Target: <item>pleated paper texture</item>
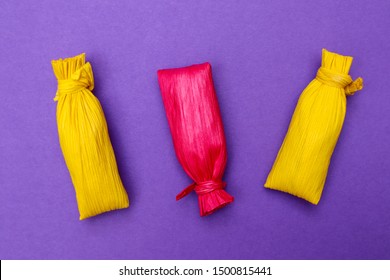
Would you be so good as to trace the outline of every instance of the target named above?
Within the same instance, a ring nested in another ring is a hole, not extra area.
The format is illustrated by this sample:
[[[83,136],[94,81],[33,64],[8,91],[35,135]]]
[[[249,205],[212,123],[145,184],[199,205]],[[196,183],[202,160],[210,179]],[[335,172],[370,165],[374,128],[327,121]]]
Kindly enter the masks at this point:
[[[91,91],[94,87],[93,73],[90,63],[85,63],[85,53],[71,58],[61,59],[52,61],[53,70],[58,81],[58,90],[55,98],[57,102],[57,121],[60,144],[74,187],[76,194],[80,216],[80,220],[109,211],[128,207],[129,203],[128,197],[121,180],[118,170],[114,153],[109,136],[107,124],[101,104]]]
[[[226,183],[222,181],[227,159],[226,144],[222,121],[212,78],[211,65],[207,63],[182,68],[162,70],[158,70],[158,79],[177,158],[185,171],[194,182],[180,193],[175,199],[179,200],[194,190],[198,196],[199,207],[201,216],[208,215],[233,201],[233,197],[224,190]]]
[[[360,77],[354,81],[348,74],[353,58],[349,56],[344,56],[322,49],[322,64],[315,79],[305,88],[301,95],[291,120],[289,128],[264,187],[289,193],[306,200],[314,204],[318,204],[323,190],[331,158],[342,128],[346,112],[346,95],[352,95],[363,87],[363,81]]]

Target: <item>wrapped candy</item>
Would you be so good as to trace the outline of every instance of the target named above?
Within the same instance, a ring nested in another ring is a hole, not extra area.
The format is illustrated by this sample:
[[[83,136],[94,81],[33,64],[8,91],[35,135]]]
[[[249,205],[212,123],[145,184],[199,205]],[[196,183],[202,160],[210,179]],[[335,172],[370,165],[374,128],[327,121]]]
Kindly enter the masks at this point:
[[[233,197],[224,190],[226,183],[222,179],[227,159],[226,145],[222,121],[212,78],[211,67],[209,63],[205,63],[182,68],[161,70],[158,71],[158,79],[176,154],[178,159],[184,170],[194,182],[176,196],[177,201],[194,190],[198,196],[200,215],[205,216],[226,205],[233,201]]]
[[[348,56],[344,56],[322,49],[322,63],[316,76],[301,94],[285,138],[264,187],[289,193],[315,204],[319,202],[327,175],[329,163],[342,128],[346,111],[346,95],[352,95],[363,88],[363,79],[358,77],[354,82],[348,74],[353,58]]]
[[[115,156],[109,137],[107,125],[103,111],[99,101],[92,93],[94,82],[92,70],[90,63],[85,63],[85,53],[71,58],[52,60],[52,66],[58,82],[58,90],[54,99],[57,103],[57,120],[59,139],[66,164],[69,170],[76,194],[80,216],[80,220],[109,211],[128,207],[129,201],[118,172]]]

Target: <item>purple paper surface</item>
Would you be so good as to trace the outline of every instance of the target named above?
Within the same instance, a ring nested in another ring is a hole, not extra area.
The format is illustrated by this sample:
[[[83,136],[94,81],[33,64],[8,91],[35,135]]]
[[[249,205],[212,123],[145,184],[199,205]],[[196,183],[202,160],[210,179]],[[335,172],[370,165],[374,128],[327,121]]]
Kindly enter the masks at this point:
[[[18,1],[2,0],[0,7],[0,259],[390,259],[390,96],[389,90],[390,32],[390,1],[276,1]],[[60,149],[57,132],[55,95],[57,84],[50,63],[52,59],[74,56],[86,52],[95,74],[95,94],[101,102],[105,113],[120,172],[131,202],[129,209],[108,213],[80,222],[73,186]],[[322,48],[355,57],[350,73],[353,78],[363,76],[365,88],[348,99],[345,123],[333,156],[321,201],[317,207],[287,194],[262,188],[285,135],[295,106],[301,92],[314,77],[320,64]],[[224,178],[227,183],[227,191],[235,197],[234,203],[205,218],[200,217],[195,193],[178,202],[174,197],[191,182],[176,159],[157,80],[157,69],[185,66],[208,61],[213,66],[213,76],[227,139],[228,163]]]

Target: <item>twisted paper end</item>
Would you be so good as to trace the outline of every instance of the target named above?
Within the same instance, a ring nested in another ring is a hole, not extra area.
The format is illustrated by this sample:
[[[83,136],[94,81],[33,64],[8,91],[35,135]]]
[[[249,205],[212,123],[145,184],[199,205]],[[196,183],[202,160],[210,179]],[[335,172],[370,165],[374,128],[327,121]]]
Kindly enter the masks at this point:
[[[345,91],[346,95],[351,96],[349,95],[354,95],[355,92],[360,90],[363,89],[363,79],[360,77],[358,78],[347,86],[345,87]]]
[[[176,196],[176,200],[180,200],[194,190],[198,196],[198,200],[200,211],[200,216],[206,216],[227,205],[234,201],[234,198],[225,191],[226,183],[224,182],[207,181],[199,183],[194,183],[189,186]]]

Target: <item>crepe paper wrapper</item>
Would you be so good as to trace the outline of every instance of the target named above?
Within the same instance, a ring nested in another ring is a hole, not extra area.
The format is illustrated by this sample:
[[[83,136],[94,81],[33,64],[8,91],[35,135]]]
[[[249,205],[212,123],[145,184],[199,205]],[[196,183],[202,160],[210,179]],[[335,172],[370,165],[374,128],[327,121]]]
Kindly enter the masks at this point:
[[[58,82],[58,89],[54,100],[58,101],[57,106],[57,120],[59,139],[66,164],[69,170],[76,194],[80,216],[80,220],[113,210],[129,207],[129,201],[118,171],[114,152],[110,140],[105,116],[99,101],[92,93],[94,86],[93,72],[90,63],[85,63],[85,53],[71,58],[52,60],[52,66]]]
[[[318,71],[315,79],[305,88],[300,97],[283,143],[267,179],[264,187],[285,192],[304,199],[314,204],[318,204],[321,196],[326,178],[331,157],[343,126],[346,110],[346,95],[352,95],[363,88],[363,79],[358,77],[354,82],[348,74],[353,58],[348,56],[344,56],[322,49],[322,64]]]
[[[212,78],[211,67],[209,63],[205,63],[182,68],[158,70],[158,79],[176,154],[178,159],[184,170],[194,182],[176,196],[177,201],[194,190],[197,194],[201,216],[208,215],[232,202],[234,198],[224,190],[226,184],[222,180],[227,160],[226,144],[220,112]]]

